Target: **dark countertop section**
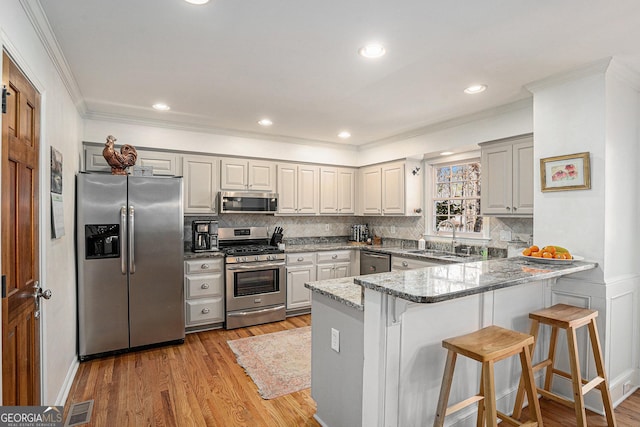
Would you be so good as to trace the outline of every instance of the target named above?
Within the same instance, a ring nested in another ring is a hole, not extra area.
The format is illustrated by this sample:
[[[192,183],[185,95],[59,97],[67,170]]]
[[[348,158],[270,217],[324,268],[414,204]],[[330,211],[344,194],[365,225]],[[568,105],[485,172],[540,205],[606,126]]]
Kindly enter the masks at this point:
[[[435,266],[400,272],[382,273],[355,277],[354,282],[364,287],[417,303],[435,303],[516,285],[542,280],[560,277],[565,275],[596,268],[598,263],[585,261],[573,261],[572,263],[542,264],[519,257],[512,258]]]

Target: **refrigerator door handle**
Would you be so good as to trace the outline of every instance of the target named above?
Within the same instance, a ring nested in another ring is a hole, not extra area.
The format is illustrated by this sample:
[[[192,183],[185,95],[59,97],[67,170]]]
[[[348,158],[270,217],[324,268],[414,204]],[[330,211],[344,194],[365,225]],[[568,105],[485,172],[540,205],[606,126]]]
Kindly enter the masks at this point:
[[[129,244],[129,273],[134,275],[135,271],[135,259],[134,255],[135,251],[134,236],[135,235],[134,228],[134,207],[129,205],[129,229],[128,227],[129,234],[128,238]]]
[[[121,271],[124,276],[126,273],[126,249],[125,245],[126,240],[124,237],[124,232],[126,229],[126,219],[127,211],[126,206],[122,206],[120,213],[120,228],[121,232],[120,245]]]

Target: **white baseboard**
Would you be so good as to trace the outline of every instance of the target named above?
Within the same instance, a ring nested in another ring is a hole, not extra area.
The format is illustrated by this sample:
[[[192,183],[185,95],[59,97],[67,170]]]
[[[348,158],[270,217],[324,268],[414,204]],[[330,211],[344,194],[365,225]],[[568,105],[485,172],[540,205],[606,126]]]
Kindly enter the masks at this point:
[[[79,366],[79,361],[75,356],[67,372],[65,379],[56,399],[55,404],[57,406],[64,406],[68,397],[71,387]]]
[[[318,417],[317,413],[313,415],[313,418],[323,427],[330,427],[325,423]]]

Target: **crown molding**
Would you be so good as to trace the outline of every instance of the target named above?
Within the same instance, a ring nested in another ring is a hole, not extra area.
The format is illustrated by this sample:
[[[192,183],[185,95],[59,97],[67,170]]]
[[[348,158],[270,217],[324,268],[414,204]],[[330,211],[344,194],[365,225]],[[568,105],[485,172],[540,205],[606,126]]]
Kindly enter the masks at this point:
[[[336,142],[291,137],[282,135],[275,135],[221,128],[209,125],[198,123],[189,123],[167,120],[160,120],[109,113],[87,111],[83,117],[88,120],[98,120],[125,124],[156,127],[175,130],[197,132],[235,137],[265,140],[317,147],[321,146],[329,148],[350,151],[359,151],[359,147],[355,145],[334,143]]]
[[[55,68],[81,116],[87,112],[87,108],[80,90],[71,70],[52,30],[49,22],[43,10],[39,0],[19,0],[21,5],[43,45]]]
[[[612,75],[620,79],[621,81],[640,93],[640,74],[617,59],[613,58],[610,64],[608,71],[610,71]]]
[[[546,88],[582,78],[599,74],[605,74],[610,65],[612,60],[611,56],[586,65],[564,72],[558,73],[531,83],[525,85],[526,89],[533,93]]]
[[[361,150],[369,149],[393,143],[455,127],[494,116],[508,113],[510,112],[532,107],[533,101],[532,97],[528,97],[523,99],[496,107],[465,115],[424,126],[405,132],[364,144],[360,146]]]

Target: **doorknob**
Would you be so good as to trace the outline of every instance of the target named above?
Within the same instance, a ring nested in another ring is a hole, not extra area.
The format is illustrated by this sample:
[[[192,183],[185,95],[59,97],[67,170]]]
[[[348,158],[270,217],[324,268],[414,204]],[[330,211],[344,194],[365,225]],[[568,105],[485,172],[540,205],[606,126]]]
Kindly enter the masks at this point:
[[[34,296],[35,302],[35,308],[34,317],[39,320],[40,316],[40,299],[42,298],[46,299],[50,299],[52,295],[52,291],[49,289],[43,291],[42,287],[40,285],[39,281],[35,281],[33,286],[35,290]]]
[[[52,291],[49,289],[43,291],[42,288],[38,288],[37,292],[36,297],[40,298],[40,297],[48,300],[49,299],[50,299],[52,295]]]

